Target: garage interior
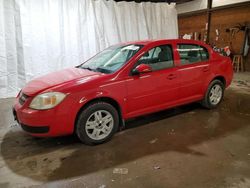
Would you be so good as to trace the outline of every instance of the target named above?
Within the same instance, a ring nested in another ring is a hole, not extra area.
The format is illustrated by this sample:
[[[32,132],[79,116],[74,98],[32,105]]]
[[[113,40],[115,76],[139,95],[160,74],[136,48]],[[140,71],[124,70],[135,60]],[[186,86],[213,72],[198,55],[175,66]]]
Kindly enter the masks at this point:
[[[78,5],[68,1],[56,1],[54,5],[44,1],[0,0],[0,146],[0,187],[96,187],[100,188],[111,187],[191,187],[214,188],[221,187],[244,188],[250,187],[250,55],[249,51],[250,23],[250,0],[187,0],[115,1],[98,0],[78,1]],[[194,103],[143,116],[126,121],[126,127],[115,135],[112,140],[104,144],[93,146],[84,145],[74,136],[51,138],[35,138],[25,133],[13,119],[12,108],[15,97],[20,89],[30,80],[40,75],[67,67],[74,66],[89,58],[97,52],[113,44],[125,41],[160,38],[181,38],[199,40],[211,45],[216,50],[231,58],[234,66],[234,76],[231,86],[226,89],[224,99],[217,109],[210,110],[204,109],[200,104]],[[58,18],[54,19],[53,9],[57,6],[61,8],[56,9]],[[86,24],[78,26],[79,30],[75,31],[74,24]],[[64,33],[59,36],[55,36],[59,30]],[[74,7],[79,11],[76,17]],[[117,10],[125,14],[117,14]],[[73,20],[80,18],[80,22]],[[53,56],[58,53],[58,57]]]

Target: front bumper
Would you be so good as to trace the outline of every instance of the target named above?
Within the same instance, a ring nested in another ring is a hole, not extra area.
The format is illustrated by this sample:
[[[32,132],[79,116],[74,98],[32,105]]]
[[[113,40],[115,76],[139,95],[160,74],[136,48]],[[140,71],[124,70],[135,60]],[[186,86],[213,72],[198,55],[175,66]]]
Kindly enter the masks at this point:
[[[41,126],[33,127],[28,125],[20,124],[23,130],[32,134],[41,134],[48,133],[49,131],[49,126]]]
[[[29,108],[29,105],[32,99],[28,99],[24,104],[20,104],[20,102],[19,98],[16,98],[13,108],[13,114],[14,118],[22,128],[24,131],[33,136],[42,137],[50,137],[66,135],[72,134],[74,130],[74,116],[69,116],[70,112],[69,114],[70,109],[66,107],[70,106],[66,103],[52,109],[44,110],[36,110]]]
[[[49,126],[36,126],[36,127],[23,124],[19,122],[15,109],[13,108],[12,112],[13,111],[14,120],[17,121],[24,131],[25,131],[32,134],[32,133],[35,134],[39,134],[48,133],[49,131]]]

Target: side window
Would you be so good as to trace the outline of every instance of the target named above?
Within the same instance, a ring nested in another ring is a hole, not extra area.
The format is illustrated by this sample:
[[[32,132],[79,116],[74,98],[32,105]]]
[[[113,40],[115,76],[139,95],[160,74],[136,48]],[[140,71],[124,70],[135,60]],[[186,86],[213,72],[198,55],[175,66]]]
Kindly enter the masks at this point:
[[[153,58],[157,58],[158,57],[160,52],[161,52],[161,48],[160,47],[156,47],[155,49],[154,47],[154,51]]]
[[[201,57],[203,61],[209,60],[209,54],[206,48],[202,47],[201,46],[202,50],[199,52],[201,53]]]
[[[182,66],[183,65],[195,63],[208,60],[209,59],[209,55],[207,49],[203,47],[198,45],[188,44],[179,44],[177,47],[177,49],[179,53],[181,61]]]
[[[146,60],[151,59],[154,53],[155,49],[154,47],[153,49],[152,49],[147,52],[141,57],[139,61],[142,60]]]
[[[160,70],[172,67],[174,66],[173,55],[172,49],[171,45],[163,45],[151,49],[142,56],[138,61],[137,65],[142,64],[148,64],[152,69],[154,71]]]

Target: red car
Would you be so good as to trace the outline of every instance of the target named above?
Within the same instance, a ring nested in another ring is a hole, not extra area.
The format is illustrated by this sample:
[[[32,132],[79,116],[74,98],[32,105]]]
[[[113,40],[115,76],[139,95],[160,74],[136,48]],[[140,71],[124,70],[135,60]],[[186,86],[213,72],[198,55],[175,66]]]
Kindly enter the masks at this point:
[[[63,135],[67,135],[75,133],[81,141],[87,144],[100,144],[110,139],[126,119],[201,100],[201,104],[209,109],[214,108],[220,103],[223,97],[224,89],[229,86],[232,80],[233,71],[231,60],[227,57],[222,56],[215,52],[207,45],[198,41],[186,40],[151,40],[149,41],[130,42],[109,47],[84,63],[74,68],[69,68],[40,77],[28,83],[21,91],[16,98],[13,110],[14,116],[23,129],[34,136],[43,137],[47,137]]]

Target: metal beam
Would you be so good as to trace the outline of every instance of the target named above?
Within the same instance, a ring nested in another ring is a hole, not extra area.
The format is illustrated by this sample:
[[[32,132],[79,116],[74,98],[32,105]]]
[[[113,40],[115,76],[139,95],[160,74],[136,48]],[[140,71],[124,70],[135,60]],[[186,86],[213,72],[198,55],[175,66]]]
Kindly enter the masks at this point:
[[[246,1],[248,2],[244,2],[232,4],[226,5],[215,7],[210,9],[211,12],[219,10],[227,9],[232,8],[242,7],[246,6],[250,6],[250,1]]]
[[[117,2],[124,1],[129,2],[133,2],[133,1],[137,3],[143,2],[147,2],[162,3],[174,3],[179,4],[189,2],[193,0],[113,0]]]
[[[207,12],[207,9],[203,9],[194,11],[183,13],[177,15],[179,19],[180,18],[187,17],[195,15],[204,14]]]
[[[221,6],[212,8],[208,11],[210,12],[213,12],[226,9],[235,8],[241,7],[250,6],[250,1],[246,1],[248,2],[243,2],[234,4],[226,5]],[[194,11],[178,14],[178,16],[179,18],[184,17],[186,17],[194,15],[203,14],[207,13],[208,9],[206,8],[207,9],[203,9],[195,11]]]
[[[212,8],[212,4],[213,0],[207,0],[207,34],[206,43],[209,43],[210,33],[211,18],[211,11],[210,11]]]

